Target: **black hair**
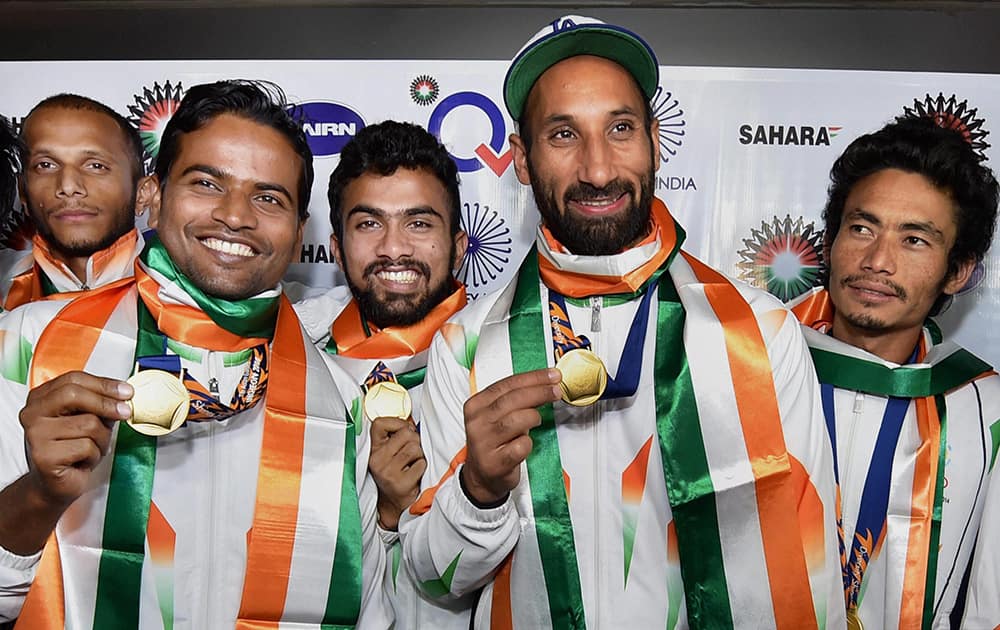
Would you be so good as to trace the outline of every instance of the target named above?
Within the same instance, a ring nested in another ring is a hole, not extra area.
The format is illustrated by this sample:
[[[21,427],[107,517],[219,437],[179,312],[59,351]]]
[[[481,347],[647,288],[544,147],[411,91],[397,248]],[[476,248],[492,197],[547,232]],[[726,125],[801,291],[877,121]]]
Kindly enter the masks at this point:
[[[330,177],[328,196],[332,229],[338,240],[343,237],[342,202],[344,190],[350,182],[368,172],[383,176],[393,175],[398,168],[425,169],[436,177],[448,193],[452,237],[459,232],[461,223],[459,183],[457,166],[443,145],[432,134],[416,124],[387,120],[380,123],[365,127],[341,150],[339,162]]]
[[[71,93],[61,93],[46,98],[38,103],[31,109],[21,125],[21,164],[27,164],[29,147],[24,144],[24,135],[28,122],[33,114],[42,109],[53,108],[88,111],[106,115],[112,119],[122,132],[128,152],[128,156],[132,171],[133,183],[138,181],[144,175],[143,164],[143,146],[138,130],[131,123],[112,108],[91,98]]]
[[[830,173],[831,184],[828,190],[828,200],[822,214],[825,225],[825,249],[830,248],[839,231],[847,198],[856,184],[865,177],[886,169],[896,169],[922,175],[954,200],[957,231],[955,242],[948,255],[948,278],[956,273],[961,264],[968,261],[981,262],[989,249],[996,225],[999,190],[997,181],[992,171],[982,163],[981,158],[965,138],[955,130],[942,128],[930,117],[904,116],[897,119],[876,132],[864,135],[853,141],[835,162]],[[930,312],[936,314],[948,296],[941,295]]]
[[[21,164],[20,157],[23,153],[23,143],[6,118],[0,115],[0,250],[8,245],[8,239],[24,223],[26,218],[24,212],[15,212],[17,193],[17,179]]]
[[[267,126],[281,133],[289,142],[302,161],[302,168],[298,190],[298,209],[300,221],[309,217],[308,208],[314,176],[312,153],[301,125],[293,116],[296,108],[288,104],[284,93],[279,86],[271,82],[246,80],[224,80],[213,83],[194,86],[187,91],[177,110],[170,119],[162,135],[154,169],[161,187],[165,184],[172,164],[176,158],[182,136],[200,129],[219,115],[230,114]]]

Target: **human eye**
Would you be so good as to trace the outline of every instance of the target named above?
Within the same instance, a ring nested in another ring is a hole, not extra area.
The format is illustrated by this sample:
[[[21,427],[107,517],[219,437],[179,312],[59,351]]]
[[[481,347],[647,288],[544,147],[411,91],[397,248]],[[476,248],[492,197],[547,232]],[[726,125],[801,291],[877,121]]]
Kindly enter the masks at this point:
[[[355,228],[362,231],[371,231],[379,228],[380,226],[379,222],[372,218],[366,218],[360,220],[355,224]]]
[[[623,120],[619,121],[616,121],[612,126],[611,130],[613,134],[622,135],[630,134],[636,129],[635,125],[632,121]]]
[[[576,138],[575,132],[571,129],[565,127],[561,127],[554,130],[549,133],[549,139],[556,143],[567,143]]]
[[[35,170],[42,171],[53,170],[58,166],[50,160],[46,159],[39,159],[32,162],[32,168]]]
[[[210,191],[221,191],[221,189],[215,182],[210,179],[206,178],[196,178],[192,183],[195,187]]]

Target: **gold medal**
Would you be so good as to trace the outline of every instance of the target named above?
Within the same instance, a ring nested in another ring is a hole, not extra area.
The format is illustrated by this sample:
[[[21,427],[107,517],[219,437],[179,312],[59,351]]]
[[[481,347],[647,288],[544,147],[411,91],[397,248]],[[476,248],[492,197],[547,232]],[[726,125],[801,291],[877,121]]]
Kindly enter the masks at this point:
[[[847,615],[847,626],[848,630],[863,630],[863,625],[859,617],[858,611],[856,607],[848,608]]]
[[[562,377],[560,385],[562,392],[562,399],[569,404],[576,406],[587,406],[596,402],[603,393],[607,385],[607,372],[601,359],[591,350],[583,348],[577,348],[564,353],[557,362],[555,367],[560,370]]]
[[[412,403],[408,391],[401,385],[392,381],[382,381],[368,388],[363,401],[364,414],[370,421],[382,417],[391,417],[403,420],[410,418],[412,411]]]
[[[172,432],[181,426],[187,418],[189,406],[189,394],[187,389],[179,378],[170,372],[154,369],[137,372],[126,381],[134,388],[133,398],[127,402],[132,409],[132,416],[127,422],[137,432],[151,436],[161,436]]]

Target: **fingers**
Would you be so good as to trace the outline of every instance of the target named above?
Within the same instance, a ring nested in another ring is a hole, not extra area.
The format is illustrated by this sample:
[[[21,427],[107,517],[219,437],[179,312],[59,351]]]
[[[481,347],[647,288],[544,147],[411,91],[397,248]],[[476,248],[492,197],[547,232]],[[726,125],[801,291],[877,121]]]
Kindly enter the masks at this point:
[[[372,445],[373,449],[385,442],[391,436],[397,432],[406,429],[415,433],[416,429],[414,423],[409,419],[404,420],[392,417],[383,417],[372,420],[371,433]]]
[[[90,472],[109,451],[113,422],[130,417],[131,411],[127,401],[133,394],[131,386],[122,381],[99,377],[82,372],[69,372],[31,390],[19,415],[27,445],[30,476],[54,505],[67,504],[77,498],[86,486]]]
[[[376,449],[373,443],[370,465],[374,468],[393,471],[406,470],[424,458],[419,436],[415,431],[405,430],[399,430],[383,441],[380,447]]]
[[[81,414],[92,414],[111,420],[120,420],[130,418],[131,408],[125,401],[131,398],[133,391],[129,384],[119,380],[99,377],[82,372],[71,372],[62,375],[32,390],[21,413],[22,425],[26,411],[29,416],[45,416],[49,417]]]
[[[561,395],[559,384],[562,375],[554,367],[516,374],[500,380],[472,396],[465,404],[465,416],[478,413],[486,408],[491,408],[492,412],[497,414],[518,409],[534,408],[559,399]]]

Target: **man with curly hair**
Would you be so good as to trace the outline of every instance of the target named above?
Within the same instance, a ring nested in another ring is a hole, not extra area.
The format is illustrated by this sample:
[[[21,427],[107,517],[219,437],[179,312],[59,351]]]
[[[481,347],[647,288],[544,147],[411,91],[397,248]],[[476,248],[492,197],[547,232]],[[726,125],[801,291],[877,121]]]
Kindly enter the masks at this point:
[[[819,376],[827,425],[834,448],[841,504],[839,519],[842,565],[849,628],[958,627],[965,604],[966,582],[988,490],[1000,482],[993,473],[1000,432],[1000,379],[991,367],[953,342],[945,340],[931,318],[970,278],[989,248],[997,219],[998,183],[962,135],[938,126],[932,118],[906,117],[855,140],[834,163],[824,219],[827,283],[790,305],[801,321]],[[996,546],[979,531],[980,547]]]

